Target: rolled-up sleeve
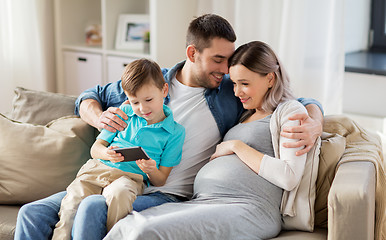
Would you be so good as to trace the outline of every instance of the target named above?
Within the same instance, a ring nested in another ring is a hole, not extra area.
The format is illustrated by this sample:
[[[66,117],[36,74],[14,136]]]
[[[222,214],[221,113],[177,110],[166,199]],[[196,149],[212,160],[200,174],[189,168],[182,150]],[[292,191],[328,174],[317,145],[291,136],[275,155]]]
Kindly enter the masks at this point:
[[[324,111],[322,106],[320,102],[315,99],[309,98],[298,98],[297,100],[304,106],[306,106],[310,104],[314,104],[318,106],[324,116]]]
[[[122,88],[121,84],[121,80],[113,83],[109,83],[104,86],[97,85],[97,86],[86,90],[82,93],[78,97],[75,102],[75,109],[74,113],[79,116],[80,103],[84,100],[89,99],[93,99],[98,101],[104,111],[109,107],[119,107],[127,98]]]

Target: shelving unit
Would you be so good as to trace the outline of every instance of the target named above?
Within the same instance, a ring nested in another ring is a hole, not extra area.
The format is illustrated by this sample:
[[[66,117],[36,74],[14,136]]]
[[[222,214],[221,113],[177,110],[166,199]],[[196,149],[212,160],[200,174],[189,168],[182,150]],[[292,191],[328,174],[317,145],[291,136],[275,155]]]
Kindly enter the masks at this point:
[[[185,38],[189,22],[193,19],[197,11],[197,0],[55,0],[55,24],[57,79],[57,90],[61,93],[77,95],[87,88],[92,87],[96,84],[104,84],[118,80],[126,64],[135,59],[142,58],[150,58],[156,61],[162,67],[171,67],[176,63],[185,58]],[[115,41],[119,14],[148,14],[150,18],[150,52],[119,50],[115,49]],[[102,24],[102,46],[90,46],[86,45],[85,28],[91,24]],[[89,60],[83,56],[88,56],[93,59]]]

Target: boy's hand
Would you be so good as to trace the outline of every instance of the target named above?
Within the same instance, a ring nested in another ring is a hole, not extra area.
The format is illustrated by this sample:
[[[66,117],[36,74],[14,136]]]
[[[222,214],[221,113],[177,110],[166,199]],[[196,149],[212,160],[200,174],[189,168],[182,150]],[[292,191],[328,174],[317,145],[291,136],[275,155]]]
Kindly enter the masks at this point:
[[[146,159],[137,160],[136,163],[138,166],[144,173],[149,174],[157,170],[156,161],[150,158],[151,159],[145,160]]]
[[[113,150],[115,148],[119,148],[116,146],[110,146],[106,148],[105,152],[106,156],[105,160],[108,160],[114,163],[123,161],[124,160],[124,156],[121,155],[123,154],[118,153]]]
[[[296,139],[301,139],[296,142],[287,142],[283,144],[284,147],[291,148],[297,148],[303,146],[305,147],[301,150],[296,152],[296,155],[299,156],[306,153],[310,151],[314,144],[318,136],[321,136],[322,132],[322,123],[309,117],[306,113],[296,114],[290,117],[289,116],[289,120],[300,120],[300,126],[284,127],[280,135],[287,138]]]

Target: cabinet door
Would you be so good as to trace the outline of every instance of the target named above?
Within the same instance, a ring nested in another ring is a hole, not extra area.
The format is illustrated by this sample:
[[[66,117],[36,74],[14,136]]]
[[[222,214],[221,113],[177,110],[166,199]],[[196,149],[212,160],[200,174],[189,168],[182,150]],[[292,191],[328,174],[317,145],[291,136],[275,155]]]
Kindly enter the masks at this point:
[[[126,65],[135,60],[137,59],[133,58],[129,58],[112,56],[108,56],[107,58],[108,70],[107,69],[108,73],[107,81],[110,82],[114,82],[120,80]]]
[[[101,54],[94,54],[68,51],[64,51],[64,90],[66,94],[78,95],[85,90],[94,86],[102,84],[102,58]]]

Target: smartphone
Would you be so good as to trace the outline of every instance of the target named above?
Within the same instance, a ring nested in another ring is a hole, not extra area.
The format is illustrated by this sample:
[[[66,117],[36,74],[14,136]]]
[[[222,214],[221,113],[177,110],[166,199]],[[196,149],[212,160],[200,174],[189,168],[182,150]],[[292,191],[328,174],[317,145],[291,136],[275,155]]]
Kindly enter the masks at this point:
[[[150,158],[143,149],[142,147],[129,147],[125,148],[119,148],[113,149],[115,152],[120,153],[124,156],[124,160],[122,161],[135,161],[140,159],[144,159],[146,160],[150,159]]]

